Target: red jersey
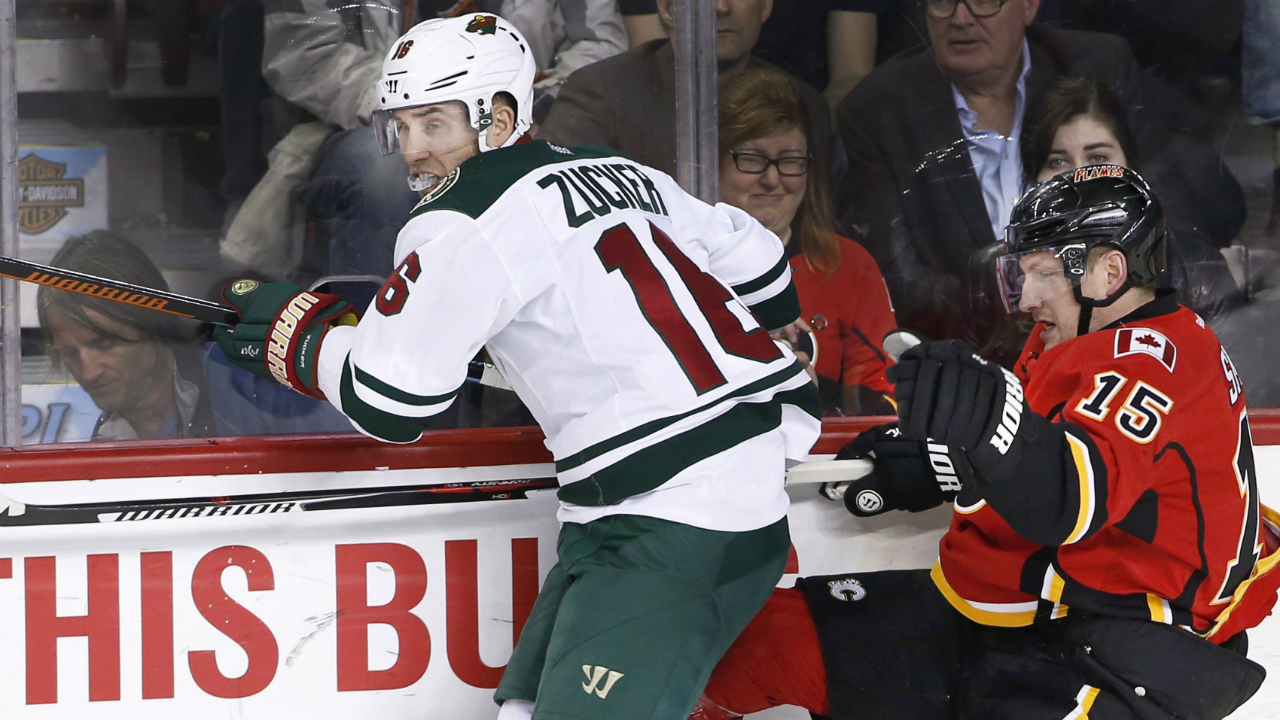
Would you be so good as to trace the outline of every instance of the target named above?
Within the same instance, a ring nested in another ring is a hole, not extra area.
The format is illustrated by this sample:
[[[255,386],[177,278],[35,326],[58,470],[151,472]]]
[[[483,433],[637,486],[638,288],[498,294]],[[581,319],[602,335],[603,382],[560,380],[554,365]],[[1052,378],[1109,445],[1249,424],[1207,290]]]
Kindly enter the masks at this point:
[[[1044,472],[1024,472],[981,490],[969,483],[956,499],[952,525],[943,539],[933,577],[940,590],[961,613],[985,625],[1020,626],[1061,617],[1074,610],[1142,618],[1208,633],[1226,608],[1234,608],[1237,630],[1258,624],[1271,605],[1255,602],[1242,609],[1235,602],[1257,573],[1275,564],[1273,556],[1264,560],[1256,474],[1243,389],[1227,354],[1199,316],[1168,298],[1159,298],[1105,329],[1084,335],[1044,351],[1038,324],[1017,366],[1029,410],[1048,418],[1062,435],[1061,456],[1045,459]]]
[[[897,327],[888,290],[876,262],[859,243],[837,235],[842,261],[831,274],[815,269],[799,254],[790,259],[792,274],[800,300],[803,318],[814,328],[818,345],[816,373],[845,385],[863,385],[885,394],[892,394],[892,386],[885,377],[886,361],[881,344],[885,334]]]

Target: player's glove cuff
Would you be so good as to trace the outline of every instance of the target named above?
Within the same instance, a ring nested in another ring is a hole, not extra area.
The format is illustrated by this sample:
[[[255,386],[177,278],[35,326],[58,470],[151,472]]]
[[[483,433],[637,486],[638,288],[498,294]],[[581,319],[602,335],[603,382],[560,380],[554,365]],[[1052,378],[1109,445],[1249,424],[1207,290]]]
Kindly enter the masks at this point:
[[[837,454],[837,459],[872,459],[874,468],[871,473],[849,484],[844,496],[845,507],[855,516],[868,517],[892,510],[923,511],[954,500],[962,486],[951,453],[946,446],[928,441],[915,440],[902,437],[896,422],[872,428],[862,433]]]
[[[325,398],[318,386],[317,364],[320,346],[325,334],[334,324],[355,325],[356,317],[349,304],[334,295],[308,292],[290,283],[260,283],[250,280],[238,280],[227,285],[222,293],[225,300],[239,311],[242,321],[233,327],[215,329],[214,338],[232,363],[261,376],[271,378],[308,396],[319,399]]]

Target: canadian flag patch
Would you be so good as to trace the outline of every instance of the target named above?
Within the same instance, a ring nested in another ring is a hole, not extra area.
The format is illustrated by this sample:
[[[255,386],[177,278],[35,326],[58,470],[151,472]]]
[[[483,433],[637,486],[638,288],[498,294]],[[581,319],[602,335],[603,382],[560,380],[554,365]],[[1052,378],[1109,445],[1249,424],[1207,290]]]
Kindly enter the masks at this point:
[[[1159,360],[1171,373],[1175,368],[1177,352],[1175,345],[1164,335],[1156,331],[1143,328],[1122,328],[1117,332],[1115,344],[1115,357],[1119,358],[1124,356],[1136,354],[1147,354]]]

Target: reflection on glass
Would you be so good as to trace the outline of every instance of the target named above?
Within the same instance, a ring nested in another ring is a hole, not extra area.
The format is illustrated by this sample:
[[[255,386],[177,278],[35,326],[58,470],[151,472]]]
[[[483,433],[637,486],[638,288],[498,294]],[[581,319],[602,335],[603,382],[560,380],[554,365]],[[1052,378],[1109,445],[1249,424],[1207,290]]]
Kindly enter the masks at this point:
[[[719,3],[717,57],[722,83],[750,68],[777,66],[796,79],[813,125],[806,176],[792,219],[798,225],[818,175],[830,178],[837,231],[866,248],[883,272],[900,323],[932,338],[962,337],[998,359],[1011,361],[1026,330],[1003,312],[990,261],[1001,240],[1002,211],[1031,180],[1084,163],[1117,162],[1140,169],[1164,202],[1174,240],[1174,283],[1184,302],[1211,321],[1241,369],[1252,406],[1280,403],[1280,376],[1268,361],[1280,351],[1275,288],[1280,286],[1280,223],[1274,220],[1280,96],[1270,90],[1280,72],[1277,15],[1264,3],[1042,1],[1032,17],[1026,3],[991,0],[929,0],[923,3],[870,0],[731,0]],[[376,77],[395,37],[434,14],[433,4],[384,0],[339,4],[323,2],[130,3],[122,26],[103,3],[82,0],[18,0],[21,256],[47,264],[69,238],[108,229],[142,249],[174,291],[211,298],[222,280],[247,274],[308,284],[327,275],[388,275],[395,239],[417,197],[408,187],[402,158],[382,155],[369,124]],[[561,144],[603,144],[674,175],[676,118],[670,0],[503,1],[500,12],[525,34],[540,69],[533,108],[539,137]],[[95,379],[94,353],[112,341],[130,369],[172,362],[172,376],[183,379],[185,364],[215,376],[229,371],[193,340],[154,339],[114,316],[85,313],[73,325],[101,336],[81,339],[63,329],[46,356],[44,339],[66,315],[41,324],[35,289],[23,288],[25,443],[90,437],[101,415],[124,416]],[[1100,90],[1088,110],[1041,112],[1059,84],[1073,77],[1092,77]],[[458,424],[477,424],[513,417],[461,399]],[[215,418],[209,433],[248,431],[261,425]],[[1001,141],[987,159],[973,149],[987,138]],[[174,380],[166,392],[180,409],[184,385]],[[139,436],[155,431],[154,422],[138,418]],[[838,351],[819,356],[819,365],[839,359]],[[721,167],[726,200],[734,192]],[[827,143],[837,125],[842,143]]]
[[[36,300],[40,329],[48,350],[50,381],[56,380],[59,370],[69,374],[99,412],[88,439],[100,440],[151,439],[302,432],[347,431],[350,426],[330,405],[292,393],[287,388],[232,368],[215,345],[200,342],[190,322],[168,314],[41,285]],[[161,290],[169,289],[159,270],[138,246],[104,230],[70,239],[52,259],[57,267]],[[56,430],[42,440],[81,439],[59,436]],[[74,408],[81,414],[86,409],[72,397]]]
[[[1081,78],[1064,77],[1054,82],[1029,109],[1024,133],[1021,139],[1021,153],[1029,185],[1047,180],[1059,173],[1088,165],[1110,163],[1125,166],[1143,172],[1138,145],[1121,101],[1106,85]],[[1181,302],[1210,320],[1243,300],[1224,257],[1212,247],[1213,241],[1202,228],[1206,221],[1199,214],[1199,209],[1177,193],[1176,187],[1168,190],[1172,201],[1165,201],[1167,178],[1156,176],[1165,184],[1153,184],[1153,189],[1162,200],[1171,233],[1170,250],[1170,268],[1163,282],[1179,292]]]

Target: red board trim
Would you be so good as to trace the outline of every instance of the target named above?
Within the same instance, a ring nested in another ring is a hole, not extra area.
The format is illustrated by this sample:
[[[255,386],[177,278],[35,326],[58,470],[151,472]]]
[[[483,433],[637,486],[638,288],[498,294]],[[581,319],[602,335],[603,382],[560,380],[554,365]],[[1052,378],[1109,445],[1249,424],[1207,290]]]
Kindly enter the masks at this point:
[[[208,475],[232,475],[301,472],[325,472],[477,466],[552,462],[551,454],[543,445],[543,434],[535,428],[488,428],[434,431],[410,446],[385,444],[357,434],[333,435],[306,435],[62,444],[0,449],[0,484],[73,480]],[[831,418],[824,422],[823,434],[813,450],[817,454],[832,454],[866,428],[894,419],[887,417]],[[1253,438],[1257,445],[1280,445],[1280,408],[1250,411]]]

